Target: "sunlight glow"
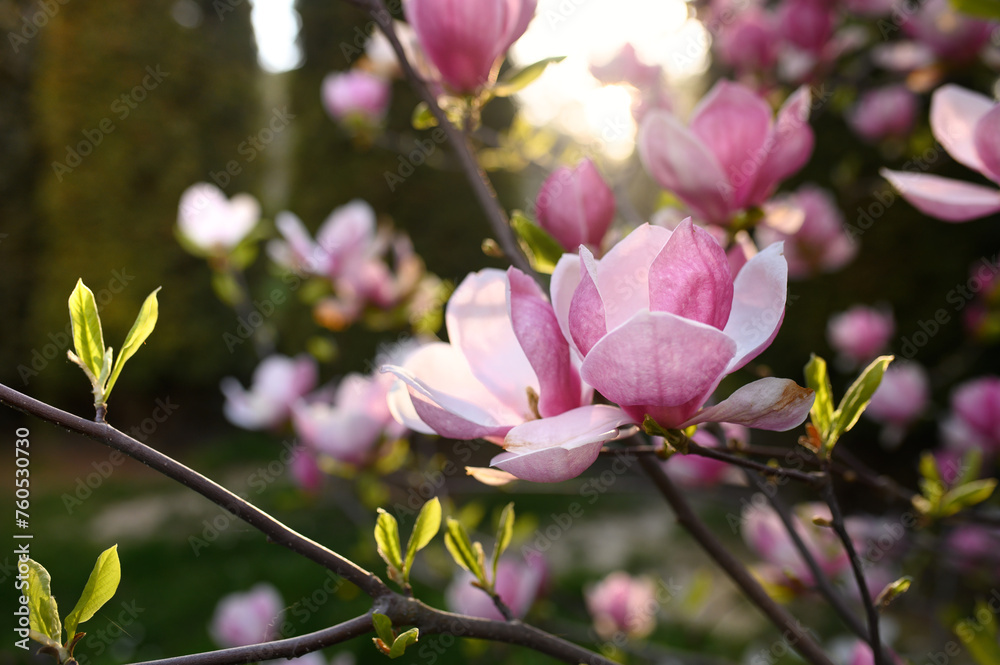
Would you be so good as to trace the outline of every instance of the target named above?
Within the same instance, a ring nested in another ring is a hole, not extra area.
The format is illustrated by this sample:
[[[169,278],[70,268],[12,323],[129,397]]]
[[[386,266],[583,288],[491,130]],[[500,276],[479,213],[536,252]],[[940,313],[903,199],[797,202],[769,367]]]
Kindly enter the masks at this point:
[[[270,73],[279,73],[295,69],[302,64],[302,52],[297,42],[302,20],[294,7],[294,0],[251,0],[252,6],[251,18],[258,48],[258,60],[262,69]]]

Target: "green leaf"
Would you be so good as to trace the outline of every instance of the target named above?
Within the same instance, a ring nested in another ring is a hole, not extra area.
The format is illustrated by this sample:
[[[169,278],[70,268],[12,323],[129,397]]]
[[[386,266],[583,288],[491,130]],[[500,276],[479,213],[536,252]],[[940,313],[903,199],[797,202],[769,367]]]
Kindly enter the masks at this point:
[[[832,393],[826,362],[822,357],[812,354],[809,362],[805,367],[805,374],[806,386],[815,392],[815,399],[810,414],[812,422],[820,435],[824,437],[828,434],[834,413]]]
[[[982,18],[989,20],[996,20],[1000,19],[1000,1],[996,0],[951,0],[952,6],[959,12],[965,14]]]
[[[913,579],[911,576],[904,576],[887,585],[878,595],[875,600],[876,607],[881,608],[885,608],[897,598],[909,590]]]
[[[531,260],[532,267],[540,273],[551,274],[565,250],[550,234],[516,210],[511,216],[510,222],[513,229],[526,249]]]
[[[539,78],[549,65],[561,62],[567,56],[556,56],[542,59],[519,70],[507,72],[502,80],[498,82],[491,92],[495,97],[508,97],[520,91]]]
[[[438,123],[437,119],[431,111],[426,102],[419,102],[414,109],[411,118],[411,123],[414,129],[421,130],[429,129],[437,127]]]
[[[956,486],[960,485],[964,485],[979,478],[982,465],[983,456],[982,451],[976,448],[971,448],[963,455],[960,469],[954,483]]]
[[[100,376],[105,354],[102,329],[95,298],[93,292],[83,284],[82,279],[79,279],[68,301],[73,336],[74,348],[78,358],[94,377]]]
[[[492,579],[495,584],[499,559],[510,543],[513,537],[515,516],[514,511],[514,503],[510,501],[503,509],[501,513],[498,525],[497,538],[493,552],[492,563]]]
[[[932,452],[924,452],[921,456],[919,467],[920,473],[923,478],[936,483],[943,485],[943,480],[940,475],[936,459]]]
[[[157,293],[161,287],[157,287],[145,300],[136,319],[123,344],[107,385],[104,390],[104,400],[106,401],[126,361],[133,356],[154,329],[158,319],[158,308]]]
[[[62,627],[55,598],[50,594],[51,578],[45,568],[35,561],[29,559],[25,562],[28,567],[27,589],[30,629],[35,631],[61,644]]]
[[[373,624],[377,635],[387,646],[391,646],[396,639],[391,620],[386,615],[376,612],[372,614]]]
[[[419,633],[419,629],[415,627],[400,634],[391,645],[389,657],[394,659],[404,655],[406,648],[418,640]]]
[[[479,581],[485,583],[484,572],[474,551],[473,546],[463,525],[453,518],[448,517],[447,522],[445,540],[446,547],[457,564],[477,577]]]
[[[90,619],[115,593],[119,584],[121,575],[119,559],[117,553],[117,544],[105,551],[99,556],[82,594],[74,609],[66,618],[65,626],[68,639],[73,640],[78,625]]]
[[[413,530],[408,541],[405,561],[402,572],[404,581],[408,582],[409,572],[417,552],[429,543],[439,531],[441,520],[441,510],[439,498],[435,497],[425,503],[416,519]]]
[[[857,422],[881,382],[885,369],[893,359],[893,356],[880,356],[868,366],[848,389],[833,416],[829,434],[824,441],[827,452],[833,447],[841,435],[851,429]]]
[[[379,508],[375,533],[378,555],[392,568],[402,571],[403,566],[399,533],[397,520],[383,509]]]
[[[113,348],[109,346],[106,348],[100,374],[97,378],[97,384],[102,387],[101,392],[105,397],[102,401],[106,401],[106,392],[103,388],[107,381],[112,368],[113,352]]]
[[[938,512],[938,516],[945,517],[955,514],[965,508],[976,505],[990,498],[998,482],[994,477],[970,482],[952,489],[943,495]]]

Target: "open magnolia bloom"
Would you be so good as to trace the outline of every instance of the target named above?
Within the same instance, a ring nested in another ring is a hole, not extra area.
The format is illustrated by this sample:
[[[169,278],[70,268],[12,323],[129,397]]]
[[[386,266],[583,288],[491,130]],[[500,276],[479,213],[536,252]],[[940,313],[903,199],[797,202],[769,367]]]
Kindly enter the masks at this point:
[[[505,273],[491,268],[467,276],[455,291],[446,308],[446,324],[450,343],[438,342],[421,347],[401,365],[386,365],[382,370],[391,372],[406,385],[389,392],[389,406],[397,420],[411,429],[458,439],[483,438],[501,445],[509,451],[495,458],[492,464],[523,479],[540,482],[553,482],[577,476],[595,460],[603,444],[625,434],[618,429],[632,420],[617,407],[590,404],[593,390],[581,382],[579,373],[549,301],[531,278],[513,267]]]
[[[955,160],[980,173],[996,183],[1000,182],[1000,106],[993,99],[949,83],[935,91],[931,98],[930,124],[934,136]],[[925,214],[945,221],[962,222],[986,216],[1000,211],[1000,189],[930,174],[901,172],[882,169],[881,173],[912,205]]]
[[[639,227],[598,260],[583,246],[578,255],[563,255],[552,276],[552,298],[559,325],[583,358],[580,377],[609,400],[615,402],[638,424],[648,415],[664,428],[682,428],[705,422],[727,422],[755,428],[782,431],[801,425],[812,404],[814,393],[786,379],[766,378],[748,384],[713,406],[702,408],[724,377],[747,364],[773,342],[783,319],[786,298],[787,268],[780,242],[765,248],[732,275],[725,251],[712,235],[686,219],[673,231],[648,225]]]

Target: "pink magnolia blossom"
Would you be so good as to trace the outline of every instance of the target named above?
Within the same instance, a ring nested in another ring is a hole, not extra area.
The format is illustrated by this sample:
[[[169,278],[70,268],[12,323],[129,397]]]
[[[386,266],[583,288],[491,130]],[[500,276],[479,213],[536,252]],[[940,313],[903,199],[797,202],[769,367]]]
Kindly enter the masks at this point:
[[[351,120],[356,118],[371,124],[379,124],[384,117],[389,105],[391,90],[389,82],[383,78],[358,69],[328,74],[323,80],[321,94],[325,109],[335,119],[339,121]]]
[[[781,37],[789,43],[801,50],[815,54],[823,53],[833,34],[834,18],[832,8],[826,0],[783,0],[778,14]]]
[[[457,92],[468,93],[476,91],[490,81],[495,63],[524,32],[534,15],[537,0],[403,0],[404,14],[415,32],[420,45],[447,85]]]
[[[891,311],[859,305],[830,318],[827,328],[827,337],[830,344],[846,360],[852,364],[861,364],[873,360],[888,344],[895,331],[895,325]]]
[[[766,220],[755,229],[759,245],[763,247],[783,240],[785,257],[787,261],[789,277],[799,279],[837,270],[850,261],[857,253],[857,246],[847,235],[843,216],[829,192],[816,186],[806,185],[789,195],[773,199],[771,203],[765,205]],[[801,216],[801,223],[795,231],[767,223],[776,207],[780,207],[783,215],[792,214]]]
[[[951,415],[942,426],[949,446],[957,450],[978,449],[989,455],[1000,453],[1000,376],[987,376],[963,383],[951,393]]]
[[[518,619],[525,616],[542,590],[547,574],[545,562],[541,556],[537,555],[523,560],[504,558],[499,561],[494,587],[499,597]],[[446,604],[452,612],[472,616],[501,621],[505,620],[489,595],[479,588],[472,586],[476,578],[470,573],[464,570],[459,573],[446,590],[445,595]]]
[[[289,211],[277,214],[276,225],[284,239],[270,242],[268,250],[273,260],[278,264],[300,273],[322,276],[335,279],[358,271],[377,248],[376,221],[375,212],[367,202],[357,199],[335,209],[319,228],[314,242],[300,219]]]
[[[483,438],[502,445],[508,451],[496,457],[491,464],[520,478],[540,482],[553,482],[577,476],[594,462],[603,443],[619,437],[618,428],[631,420],[616,407],[590,404],[593,389],[583,384],[549,301],[531,278],[512,267],[506,273],[490,268],[468,275],[454,292],[446,308],[446,325],[450,342],[431,343],[414,352],[402,365],[387,365],[382,370],[391,372],[404,382],[408,391],[392,390],[389,400],[395,417],[411,429],[458,439]]]
[[[221,382],[221,389],[226,398],[223,411],[227,419],[234,424],[245,429],[254,430],[275,428],[284,423],[290,415],[292,405],[314,387],[317,379],[317,370],[315,362],[310,356],[304,355],[294,358],[278,355],[272,355],[262,361],[254,371],[252,385],[249,390],[244,389],[235,378],[227,377]]]
[[[954,159],[1000,184],[1000,143],[997,139],[1000,134],[1000,107],[993,99],[949,83],[935,91],[931,99],[930,122],[934,136]],[[1000,211],[1000,189],[961,181],[930,174],[901,172],[882,169],[881,173],[912,205],[929,216],[952,222],[961,222],[986,216]]]
[[[586,591],[586,602],[588,610],[594,620],[595,630],[604,639],[611,639],[618,632],[633,638],[640,638],[649,635],[655,627],[658,607],[655,584],[648,578],[635,578],[624,572],[619,571],[610,574],[600,582]]]
[[[581,244],[598,250],[613,220],[615,212],[615,197],[590,159],[584,158],[574,168],[564,167],[556,169],[543,183],[536,200],[536,212],[539,225],[547,231],[568,251],[575,251]]]
[[[988,570],[995,576],[1000,576],[1000,529],[990,526],[971,524],[957,526],[949,535],[946,542],[947,554],[944,558],[952,565],[961,570],[968,572],[984,569]]]
[[[261,583],[244,593],[233,593],[222,598],[217,605],[209,629],[212,639],[222,647],[238,647],[271,641],[277,637],[277,618],[284,605],[281,595],[271,584]]]
[[[647,64],[639,59],[634,47],[631,43],[626,43],[618,53],[610,60],[602,64],[591,64],[589,69],[591,74],[602,83],[607,84],[627,83],[641,90],[660,86],[663,76],[663,70],[661,66]]]
[[[637,141],[641,158],[647,170],[661,186],[674,193],[702,221],[725,225],[734,214],[747,208],[763,204],[773,193],[779,182],[798,171],[810,157],[814,142],[813,133],[807,122],[810,106],[810,95],[807,87],[800,88],[787,100],[775,119],[768,103],[753,91],[737,83],[720,80],[696,107],[687,127],[669,112],[659,111],[650,112],[641,124]]]
[[[290,475],[299,487],[309,492],[314,492],[320,488],[323,478],[323,473],[319,468],[315,456],[306,446],[300,445],[295,448],[289,464]]]
[[[815,581],[811,571],[795,545],[777,512],[768,506],[754,506],[744,517],[741,529],[744,540],[750,548],[794,585],[803,584],[811,587]],[[835,577],[847,571],[850,565],[849,558],[836,534],[832,529],[818,526],[812,522],[812,517],[817,516],[829,520],[831,516],[826,504],[812,503],[798,506],[792,516],[793,525],[823,573]]]
[[[864,93],[848,115],[849,124],[856,133],[866,140],[873,142],[889,137],[905,137],[913,128],[916,118],[918,100],[915,94],[902,84],[896,84],[873,89]]]
[[[877,421],[900,427],[905,427],[915,420],[927,407],[930,397],[930,383],[926,370],[918,363],[893,363],[886,369],[881,382],[865,411],[865,415]]]
[[[786,379],[765,378],[746,385],[718,404],[702,408],[722,379],[759,355],[775,337],[783,318],[788,270],[778,243],[751,258],[734,277],[731,273],[726,253],[709,232],[694,226],[688,218],[673,231],[644,224],[618,243],[599,261],[583,246],[578,255],[563,255],[552,276],[552,298],[558,323],[583,358],[580,373],[584,381],[623,409],[638,424],[648,415],[665,428],[682,428],[705,422],[727,422],[772,430],[787,430],[802,423],[813,401],[813,393]]]
[[[989,40],[994,23],[973,18],[956,10],[948,0],[924,0],[916,13],[908,15],[902,26],[905,32],[918,42],[928,47],[941,59],[962,62],[974,59]]]
[[[742,74],[762,72],[772,69],[777,63],[781,41],[778,31],[778,21],[772,13],[756,6],[751,7],[737,14],[729,21],[721,24],[713,42],[716,53],[721,61]]]
[[[181,235],[198,250],[211,254],[228,252],[242,241],[260,220],[260,205],[250,194],[237,194],[230,199],[215,185],[207,183],[198,183],[185,190],[180,200],[178,216],[178,229]]]

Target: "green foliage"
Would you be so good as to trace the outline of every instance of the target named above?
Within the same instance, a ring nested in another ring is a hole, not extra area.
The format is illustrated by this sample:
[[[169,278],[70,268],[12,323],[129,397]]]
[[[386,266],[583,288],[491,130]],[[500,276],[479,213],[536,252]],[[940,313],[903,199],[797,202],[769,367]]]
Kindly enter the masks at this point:
[[[436,496],[424,504],[416,519],[415,524],[407,545],[406,554],[402,569],[404,582],[409,583],[409,573],[417,552],[425,547],[436,535],[440,529],[441,517],[441,510],[440,501]]]
[[[556,264],[565,251],[559,243],[546,231],[518,211],[511,214],[510,223],[528,257],[533,269],[544,274],[552,274]]]
[[[504,76],[493,88],[491,92],[494,97],[508,97],[522,90],[539,78],[550,65],[559,63],[564,60],[565,56],[548,57],[517,70],[510,70]]]
[[[811,422],[819,439],[820,455],[829,456],[840,437],[846,432],[853,428],[868,405],[872,396],[880,384],[886,368],[893,361],[893,356],[881,356],[866,367],[848,389],[835,411],[832,407],[832,391],[825,360],[814,354],[805,368],[806,385],[817,394],[810,412]]]
[[[481,542],[472,543],[464,526],[456,519],[449,517],[446,524],[445,544],[447,549],[456,563],[463,568],[473,574],[484,588],[488,587],[489,583],[486,577],[484,562],[485,557]]]
[[[394,659],[404,655],[406,648],[418,640],[419,632],[418,628],[412,628],[396,636],[390,618],[375,611],[372,615],[372,620],[378,637],[372,639],[379,650],[390,658]]]
[[[441,519],[441,509],[439,499],[435,497],[425,503],[418,515],[412,532],[408,541],[405,556],[403,556],[397,521],[394,517],[383,509],[379,508],[375,532],[375,537],[378,554],[387,564],[387,574],[391,580],[404,587],[409,587],[409,574],[417,552],[425,547],[439,531]]]
[[[379,508],[375,531],[375,539],[379,556],[388,564],[387,574],[391,580],[403,584],[402,571],[403,565],[397,519],[383,509]]]
[[[914,506],[928,519],[939,519],[953,515],[964,509],[980,504],[991,497],[998,481],[994,478],[976,479],[981,462],[981,455],[977,450],[966,454],[963,462],[962,469],[951,486],[945,483],[936,459],[932,452],[924,452],[921,458],[919,468],[921,476],[920,483],[921,494],[913,499]]]
[[[28,567],[28,597],[30,630],[34,631],[50,640],[57,646],[61,643],[62,627],[55,598],[51,595],[51,577],[44,567],[30,559],[25,562]],[[33,636],[36,640],[41,641],[37,636]]]
[[[881,609],[885,608],[897,598],[905,593],[910,589],[913,579],[911,576],[903,576],[887,585],[877,596],[874,601],[876,606]]]
[[[494,582],[496,581],[497,569],[500,557],[509,545],[513,537],[515,516],[513,502],[509,502],[503,509],[500,516],[498,525],[496,541],[494,548],[492,559],[492,578]]]
[[[114,596],[120,582],[121,576],[120,562],[117,553],[117,544],[105,551],[99,556],[82,594],[76,605],[66,619],[65,626],[67,635],[71,640],[75,633],[78,625],[88,620],[109,600]]]

